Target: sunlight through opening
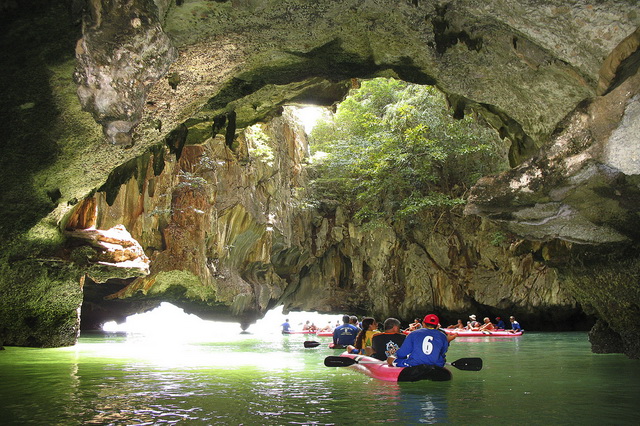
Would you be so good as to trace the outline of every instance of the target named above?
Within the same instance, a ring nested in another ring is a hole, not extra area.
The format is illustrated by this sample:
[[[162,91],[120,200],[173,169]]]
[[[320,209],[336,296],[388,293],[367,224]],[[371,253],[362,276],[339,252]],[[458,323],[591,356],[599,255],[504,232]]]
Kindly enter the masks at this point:
[[[294,113],[303,125],[306,133],[309,135],[319,120],[327,118],[330,114],[326,108],[314,106],[308,106],[300,108],[294,108]]]
[[[244,333],[238,323],[203,320],[195,315],[187,314],[184,310],[164,301],[157,309],[141,314],[130,315],[121,325],[112,321],[104,324],[103,331],[114,334],[112,344],[106,342],[97,347],[90,342],[82,342],[68,349],[86,357],[95,357],[146,363],[165,367],[196,368],[214,368],[226,370],[244,368],[304,370],[306,361],[295,353],[283,353],[275,358],[271,351],[275,348],[280,351],[288,345],[301,346],[305,340],[316,340],[316,335],[281,335],[281,324],[288,319],[293,330],[300,331],[307,320],[320,328],[330,323],[333,327],[341,322],[341,315],[320,314],[316,312],[292,312],[286,315],[282,311],[282,307],[269,311],[264,318],[253,324]],[[233,354],[233,361],[229,360],[229,354]],[[126,345],[121,340],[126,338]]]
[[[159,307],[148,312],[129,316],[123,323],[117,324],[114,320],[103,324],[103,331],[145,335],[150,337],[157,336],[164,338],[170,335],[172,339],[187,340],[213,341],[222,339],[227,341],[230,337],[240,335],[243,331],[238,323],[203,320],[196,315],[188,314],[184,310],[164,301]],[[329,314],[322,314],[315,312],[292,312],[284,315],[282,306],[267,312],[264,318],[249,326],[246,333],[253,334],[281,334],[281,324],[288,319],[292,330],[300,332],[307,321],[320,328],[330,325],[334,327],[341,322],[341,315]]]

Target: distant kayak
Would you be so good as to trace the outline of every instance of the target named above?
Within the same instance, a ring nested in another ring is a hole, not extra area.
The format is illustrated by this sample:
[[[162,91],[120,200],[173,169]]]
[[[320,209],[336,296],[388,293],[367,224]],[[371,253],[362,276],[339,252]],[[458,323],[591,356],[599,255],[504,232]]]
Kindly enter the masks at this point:
[[[390,366],[385,362],[372,357],[361,355],[351,354],[344,352],[339,356],[351,359],[356,362],[349,367],[369,376],[379,380],[395,382],[401,382],[425,380],[440,381],[446,381],[451,380],[452,374],[447,368],[434,366],[422,365],[411,367],[396,367]]]
[[[320,331],[316,333],[318,335],[316,336],[327,337],[332,337],[333,335],[333,331]]]
[[[294,331],[290,330],[288,331],[283,331],[282,334],[316,334],[316,332],[314,331],[305,330],[303,331]]]
[[[481,331],[477,330],[455,329],[442,329],[446,333],[452,335],[456,335],[459,337],[515,337],[520,336],[524,333],[522,331],[514,332],[507,330]]]

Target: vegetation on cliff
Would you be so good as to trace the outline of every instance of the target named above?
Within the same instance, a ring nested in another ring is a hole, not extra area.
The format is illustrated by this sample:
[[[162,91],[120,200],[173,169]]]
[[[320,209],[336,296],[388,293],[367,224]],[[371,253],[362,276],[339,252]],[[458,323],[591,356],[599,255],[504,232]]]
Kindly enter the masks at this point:
[[[331,119],[320,121],[311,134],[311,147],[315,154],[314,168],[315,172],[311,194],[317,201],[331,199],[351,209],[356,219],[364,223],[387,219],[403,219],[430,208],[450,208],[464,203],[466,190],[483,176],[506,168],[504,144],[495,132],[470,113],[460,119],[455,119],[443,96],[435,87],[410,84],[399,80],[379,78],[365,81],[342,102]]]

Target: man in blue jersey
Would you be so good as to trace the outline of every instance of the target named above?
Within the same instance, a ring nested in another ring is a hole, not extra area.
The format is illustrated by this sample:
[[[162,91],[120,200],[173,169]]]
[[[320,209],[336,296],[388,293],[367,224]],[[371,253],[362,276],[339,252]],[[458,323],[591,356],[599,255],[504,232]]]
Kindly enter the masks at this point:
[[[423,321],[423,328],[411,332],[406,338],[400,349],[396,352],[395,356],[390,356],[387,360],[388,364],[403,367],[422,365],[432,365],[442,367],[446,364],[446,353],[449,347],[449,343],[455,336],[447,336],[444,332],[439,330],[439,318],[433,314],[428,314]]]
[[[333,333],[333,343],[334,347],[338,347],[342,346],[345,347],[349,345],[354,345],[356,337],[360,330],[359,328],[349,323],[350,321],[350,315],[344,315],[342,319],[343,321],[343,325],[336,327]]]
[[[290,327],[289,319],[285,319],[285,321],[282,325],[281,323],[282,330],[282,334],[289,334],[291,325]]]

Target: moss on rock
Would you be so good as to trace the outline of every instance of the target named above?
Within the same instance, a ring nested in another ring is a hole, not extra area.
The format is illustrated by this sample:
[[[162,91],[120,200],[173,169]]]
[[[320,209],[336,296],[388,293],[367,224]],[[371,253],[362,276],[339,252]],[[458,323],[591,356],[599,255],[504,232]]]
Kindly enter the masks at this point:
[[[52,347],[67,346],[75,344],[79,331],[80,320],[79,309],[82,302],[82,292],[80,282],[81,272],[71,264],[49,260],[38,260],[31,259],[9,263],[3,262],[0,268],[2,278],[0,292],[3,296],[0,300],[0,315],[1,333],[6,345],[42,347]]]

